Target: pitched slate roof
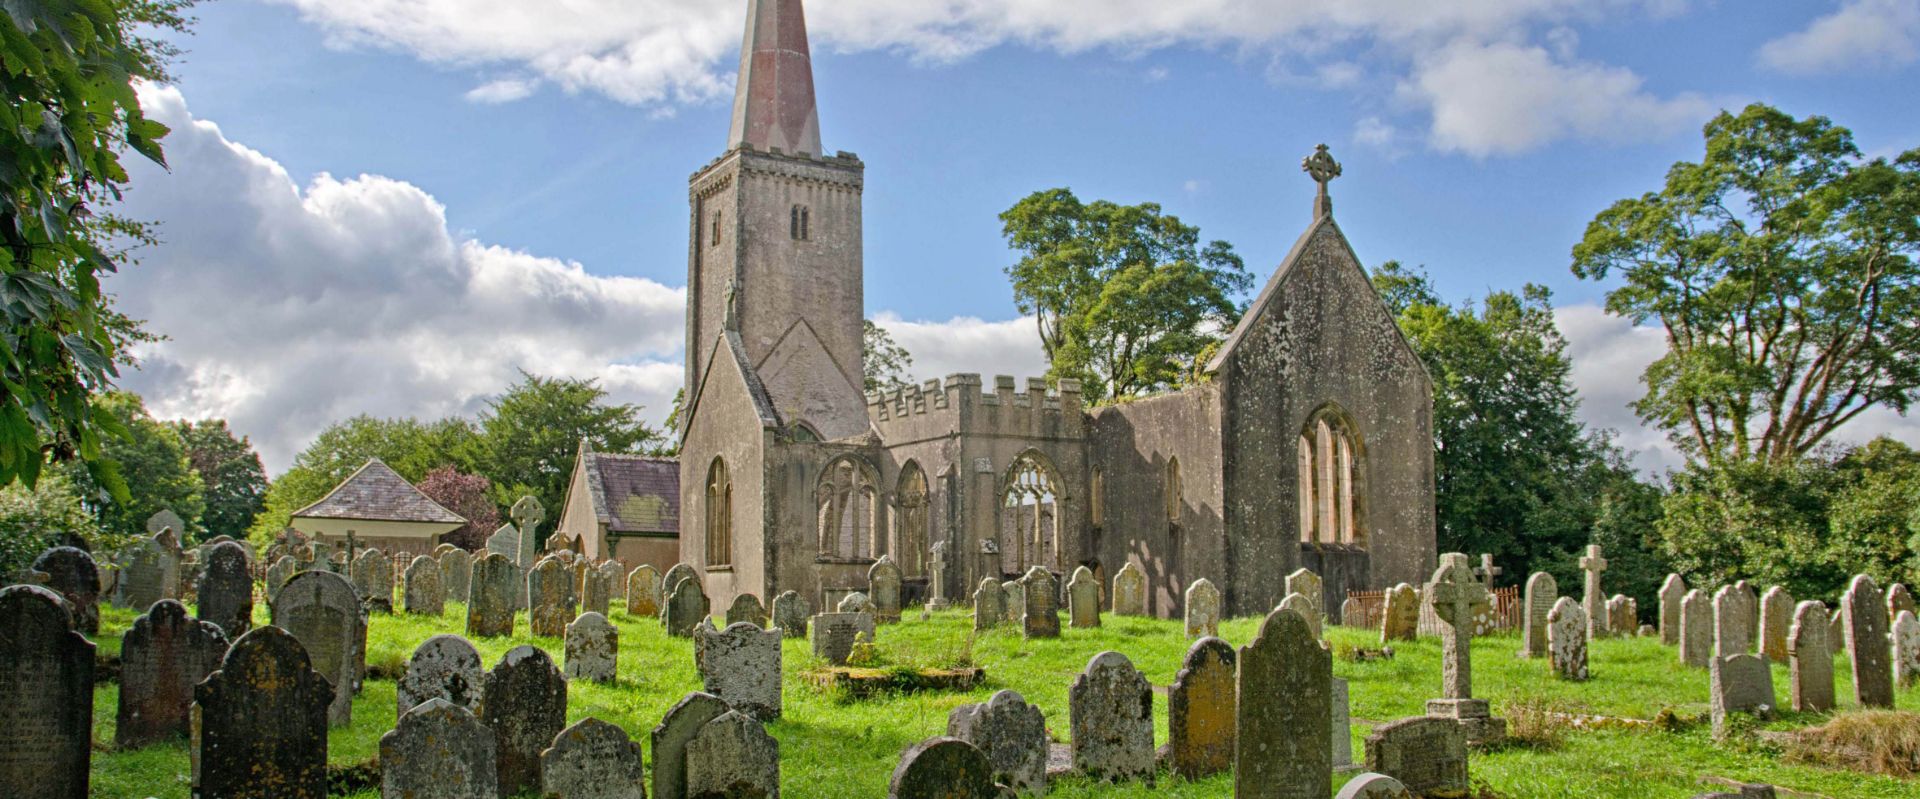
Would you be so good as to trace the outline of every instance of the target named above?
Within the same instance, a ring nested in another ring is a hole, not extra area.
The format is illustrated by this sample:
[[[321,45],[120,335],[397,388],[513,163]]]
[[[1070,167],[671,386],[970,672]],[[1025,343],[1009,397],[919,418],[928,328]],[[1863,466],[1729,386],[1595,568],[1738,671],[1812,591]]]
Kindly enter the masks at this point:
[[[679,467],[676,459],[586,451],[583,455],[595,517],[609,525],[611,532],[624,533],[679,534]]]
[[[321,500],[295,512],[294,517],[454,524],[465,524],[467,520],[435,502],[378,459],[371,459]]]

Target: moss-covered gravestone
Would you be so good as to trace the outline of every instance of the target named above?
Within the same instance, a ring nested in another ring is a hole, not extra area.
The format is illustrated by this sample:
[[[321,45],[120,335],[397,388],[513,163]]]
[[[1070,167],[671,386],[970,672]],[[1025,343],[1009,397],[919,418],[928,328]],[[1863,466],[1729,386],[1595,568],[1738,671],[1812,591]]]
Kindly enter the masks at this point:
[[[51,548],[41,553],[34,561],[31,569],[48,575],[45,586],[59,595],[69,604],[77,629],[89,635],[98,633],[99,617],[100,572],[96,562],[90,554],[76,547],[63,546]]]
[[[484,679],[479,718],[495,734],[497,773],[501,795],[508,796],[540,786],[540,756],[566,724],[567,682],[543,650],[529,646],[519,646],[509,651]]]
[[[542,795],[567,799],[645,799],[642,750],[619,726],[594,718],[587,718],[562,731],[541,755]]]
[[[229,541],[216,544],[208,548],[198,591],[198,617],[219,626],[229,639],[236,639],[250,630],[253,607],[253,584],[247,551],[242,545]]]
[[[519,569],[507,556],[496,552],[490,552],[474,562],[471,570],[470,597],[468,604],[467,635],[478,638],[508,636],[512,635],[515,621],[515,607],[519,593]]]
[[[497,784],[495,735],[467,709],[436,697],[400,715],[396,728],[383,735],[380,741],[381,796],[410,799],[495,799],[500,795]]]
[[[409,659],[405,673],[396,685],[397,714],[403,714],[416,706],[433,699],[440,699],[471,711],[478,710],[484,675],[479,654],[471,642],[456,635],[444,634],[431,637],[416,648]]]
[[[230,643],[218,625],[190,618],[186,608],[175,600],[164,600],[153,604],[147,613],[137,618],[122,640],[120,683],[114,742],[121,748],[132,748],[170,737],[185,737],[190,731],[190,711],[194,698],[194,686],[219,668]]]
[[[986,756],[974,745],[954,738],[939,737],[916,744],[906,750],[890,781],[888,799],[998,799],[1002,791],[993,779],[993,770]]]
[[[1172,769],[1189,780],[1232,769],[1235,755],[1237,692],[1237,655],[1231,646],[1219,638],[1207,637],[1194,642],[1168,693],[1169,733],[1169,752]]]
[[[313,668],[325,676],[335,693],[327,713],[332,726],[347,726],[351,721],[352,702],[365,671],[367,617],[360,598],[344,578],[328,572],[308,571],[296,575],[275,595],[271,604],[273,623],[299,640]]]
[[[76,630],[66,603],[56,592],[37,585],[13,585],[0,590],[0,712],[0,796],[57,799],[85,799],[89,792],[95,646]]]
[[[1325,796],[1331,793],[1332,657],[1299,613],[1289,609],[1277,609],[1266,618],[1256,639],[1238,652],[1238,695],[1235,767],[1235,796],[1244,798]]]
[[[217,671],[195,688],[194,762],[195,796],[199,799],[323,799],[327,796],[328,708],[336,692],[326,678],[312,667],[306,651],[297,639],[275,625],[254,629],[235,642]]]
[[[653,761],[652,775],[653,799],[686,799],[687,745],[712,721],[731,711],[726,703],[713,695],[696,692],[689,694],[668,711],[659,725],[652,730],[650,738]]]

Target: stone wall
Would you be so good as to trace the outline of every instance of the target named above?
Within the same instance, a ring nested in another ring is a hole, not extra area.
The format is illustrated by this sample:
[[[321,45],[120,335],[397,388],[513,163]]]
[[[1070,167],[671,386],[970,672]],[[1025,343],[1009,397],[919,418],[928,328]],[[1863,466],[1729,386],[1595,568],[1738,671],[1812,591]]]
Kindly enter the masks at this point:
[[[1225,559],[1227,530],[1223,510],[1223,463],[1221,457],[1221,403],[1217,385],[1203,385],[1170,395],[1102,407],[1092,412],[1089,439],[1091,473],[1088,484],[1099,486],[1101,513],[1092,527],[1095,555],[1110,576],[1131,562],[1148,578],[1148,612],[1166,618],[1179,616],[1185,587],[1201,577],[1225,586],[1227,575]],[[1180,486],[1177,512],[1169,513],[1170,460],[1178,460]]]

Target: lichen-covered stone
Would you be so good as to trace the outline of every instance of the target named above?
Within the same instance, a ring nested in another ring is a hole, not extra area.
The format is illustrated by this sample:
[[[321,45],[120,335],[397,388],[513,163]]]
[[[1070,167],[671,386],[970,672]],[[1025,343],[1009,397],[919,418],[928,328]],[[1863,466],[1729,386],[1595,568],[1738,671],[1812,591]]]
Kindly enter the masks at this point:
[[[877,623],[884,624],[899,622],[901,614],[901,589],[902,573],[889,554],[883,555],[868,570],[869,595],[873,603]]]
[[[218,669],[230,643],[220,628],[212,623],[190,618],[185,607],[173,599],[154,603],[146,613],[136,619],[122,639],[120,681],[114,743],[121,748],[133,748],[161,739],[188,735],[194,686]]]
[[[1588,621],[1584,608],[1569,597],[1561,597],[1549,614],[1547,633],[1551,665],[1555,674],[1563,679],[1582,681],[1588,679]]]
[[[409,799],[498,799],[495,735],[466,708],[435,697],[400,714],[396,727],[380,738],[381,796]]]
[[[1689,667],[1706,668],[1712,656],[1713,646],[1713,614],[1710,598],[1700,589],[1692,589],[1682,598],[1680,614],[1680,636],[1678,654],[1680,662]]]
[[[415,557],[402,576],[403,611],[411,615],[440,616],[444,611],[445,594],[441,582],[441,570],[437,561],[425,556]]]
[[[715,630],[709,622],[703,622],[694,632],[696,665],[708,693],[720,698],[735,710],[762,720],[778,719],[782,713],[781,636],[777,630],[765,630],[748,623],[733,624],[722,630]]]
[[[973,595],[973,622],[975,631],[989,630],[1005,620],[1005,596],[998,581],[991,578],[983,578]]]
[[[751,593],[743,593],[736,596],[726,615],[726,625],[746,623],[763,628],[768,628],[768,615],[759,598]]]
[[[1331,698],[1332,658],[1301,614],[1291,609],[1277,609],[1266,618],[1256,639],[1238,652],[1238,727],[1235,760],[1235,795],[1247,799],[1320,796],[1331,794]]]
[[[391,613],[393,609],[394,584],[392,559],[379,549],[365,549],[356,554],[349,568],[351,583],[369,612]]]
[[[1058,610],[1059,586],[1053,575],[1045,569],[1036,566],[1030,569],[1020,580],[1023,596],[1023,635],[1027,638],[1053,638],[1060,636],[1060,624]]]
[[[1112,595],[1113,611],[1114,615],[1143,616],[1147,615],[1147,581],[1145,575],[1135,563],[1127,562],[1114,577]]]
[[[97,563],[89,553],[76,547],[58,546],[42,551],[32,563],[31,570],[48,575],[44,586],[59,595],[66,601],[74,617],[76,629],[88,635],[98,634],[99,628],[98,604],[101,590],[101,574]]]
[[[640,744],[632,740],[621,727],[595,718],[587,718],[563,730],[541,756],[542,796],[551,799],[646,799],[643,758]]]
[[[808,637],[808,619],[811,614],[811,610],[807,602],[796,591],[786,591],[775,597],[771,610],[771,623],[787,638],[797,638],[804,639]]]
[[[1221,611],[1222,596],[1211,581],[1202,578],[1193,582],[1187,589],[1184,596],[1185,622],[1186,635],[1190,639],[1211,636],[1217,637]]]
[[[1047,762],[1050,743],[1042,711],[1013,690],[997,691],[986,703],[964,705],[956,708],[949,715],[947,735],[976,745],[985,755],[993,768],[993,780],[1022,794],[1041,795],[1047,791]]]
[[[866,640],[872,641],[876,631],[873,615],[867,613],[833,613],[815,615],[811,622],[811,641],[813,654],[834,666],[846,666],[855,644],[864,635]]]
[[[1745,581],[1721,587],[1715,594],[1713,600],[1714,624],[1714,655],[1718,657],[1753,652],[1752,632],[1756,625],[1755,618],[1758,612],[1758,599]]]
[[[325,676],[335,693],[328,711],[329,725],[346,727],[351,721],[352,702],[365,672],[365,653],[367,630],[367,616],[360,597],[343,577],[329,572],[308,571],[298,574],[274,596],[271,606],[273,623],[299,640],[313,668]]]
[[[992,766],[983,752],[971,743],[950,737],[942,737],[927,740],[908,748],[891,777],[888,799],[999,799],[1002,789],[994,782]]]
[[[1296,592],[1286,596],[1277,608],[1293,611],[1301,616],[1307,623],[1315,638],[1319,638],[1322,632],[1318,618],[1317,610],[1311,601],[1304,595]]]
[[[1730,714],[1737,712],[1770,716],[1778,701],[1773,690],[1771,671],[1764,656],[1743,654],[1715,655],[1710,665],[1710,705],[1714,737],[1724,737],[1729,730],[1728,723]]]
[[[580,613],[600,613],[603,617],[609,614],[615,585],[617,581],[616,577],[600,567],[587,567],[581,573],[581,588],[579,593]]]
[[[465,603],[470,601],[469,596],[474,561],[474,557],[467,551],[447,545],[443,545],[435,558],[441,573],[441,585],[444,596],[453,601]]]
[[[66,601],[55,591],[36,585],[14,585],[0,589],[0,709],[0,796],[58,799],[85,799],[89,795],[95,648],[76,628]]]
[[[628,615],[636,617],[657,617],[660,612],[663,599],[659,574],[651,565],[644,564],[631,571],[626,580],[626,610]]]
[[[1286,595],[1298,594],[1303,597],[1312,612],[1303,614],[1316,631],[1320,629],[1326,617],[1323,581],[1319,575],[1309,569],[1301,568],[1287,575],[1284,588]]]
[[[598,612],[588,612],[581,615],[566,627],[564,673],[568,678],[605,683],[615,682],[617,673],[618,643],[619,632],[612,623]]]
[[[1659,629],[1662,645],[1677,646],[1681,641],[1682,603],[1688,591],[1685,581],[1680,575],[1671,573],[1666,578],[1658,592],[1659,606]]]
[[[1609,568],[1609,562],[1603,557],[1601,546],[1589,544],[1586,548],[1586,554],[1577,562],[1583,574],[1583,593],[1582,606],[1588,617],[1590,635],[1594,638],[1608,637],[1611,633],[1605,605],[1606,597],[1602,585],[1602,574]]]
[[[779,799],[779,744],[755,719],[737,711],[730,711],[705,724],[686,746],[686,795],[688,799]]]
[[[439,699],[471,711],[478,710],[484,675],[479,654],[472,643],[457,635],[443,634],[431,637],[417,647],[410,657],[404,674],[396,684],[396,714],[402,714],[428,700]]]
[[[1787,637],[1796,605],[1794,598],[1781,586],[1772,586],[1760,598],[1760,632],[1759,651],[1772,662],[1779,663],[1788,660]]]
[[[1416,641],[1422,602],[1417,589],[1406,583],[1400,583],[1386,592],[1382,617],[1382,629],[1381,640],[1383,645],[1395,641]]]
[[[575,598],[572,588],[572,576],[567,566],[556,557],[543,558],[527,575],[527,592],[529,607],[529,625],[533,636],[564,637],[567,624],[571,623],[576,615]]]
[[[667,600],[663,613],[663,620],[666,634],[677,637],[692,637],[695,629],[707,619],[711,611],[709,601],[702,589],[698,579],[683,579],[676,583]]]
[[[266,574],[263,590],[266,599],[270,602],[273,595],[300,569],[299,562],[291,556],[283,555],[276,560],[270,565]]]
[[[1521,656],[1529,658],[1547,657],[1549,653],[1548,638],[1548,617],[1559,601],[1557,583],[1551,575],[1545,572],[1534,572],[1529,578],[1525,586],[1522,625],[1522,645]]]
[[[1377,727],[1368,737],[1365,746],[1368,771],[1393,777],[1415,796],[1466,796],[1469,789],[1467,742],[1462,728],[1449,719],[1427,716],[1403,719]]]
[[[311,666],[307,652],[297,639],[276,625],[253,629],[230,647],[219,669],[194,688],[195,705],[192,746],[194,796],[203,799],[325,799],[327,795],[327,760],[329,705],[336,692],[328,680]]]
[[[519,577],[519,570],[507,556],[496,552],[491,552],[472,563],[467,623],[467,635],[478,638],[508,636],[513,634]]]
[[[512,648],[483,680],[479,718],[496,735],[496,759],[499,787],[502,796],[511,796],[523,790],[540,787],[540,756],[566,724],[567,682],[544,651],[525,645]]]
[[[1844,619],[1846,650],[1852,665],[1855,702],[1863,707],[1893,708],[1894,704],[1893,684],[1888,637],[1888,620],[1884,613],[1884,597],[1871,579],[1865,575],[1857,575],[1841,599],[1841,612]]]
[[[1920,683],[1920,620],[1912,610],[1901,609],[1893,622],[1891,632],[1893,677],[1896,685],[1902,687],[1911,687]]]
[[[651,733],[653,799],[687,799],[686,783],[687,773],[687,746],[708,723],[731,711],[726,702],[709,694],[696,692],[689,694],[671,708]]]
[[[1092,571],[1084,566],[1076,568],[1067,587],[1070,626],[1074,628],[1096,628],[1100,626],[1100,598],[1101,588]]]
[[[1198,640],[1191,646],[1168,692],[1169,737],[1168,752],[1172,770],[1190,780],[1233,769],[1237,723],[1237,656],[1231,645],[1218,638],[1207,637]]]
[[[1071,686],[1069,693],[1072,765],[1075,771],[1095,780],[1118,781],[1137,779],[1152,781],[1154,761],[1151,685],[1124,654],[1108,651],[1095,655]]]

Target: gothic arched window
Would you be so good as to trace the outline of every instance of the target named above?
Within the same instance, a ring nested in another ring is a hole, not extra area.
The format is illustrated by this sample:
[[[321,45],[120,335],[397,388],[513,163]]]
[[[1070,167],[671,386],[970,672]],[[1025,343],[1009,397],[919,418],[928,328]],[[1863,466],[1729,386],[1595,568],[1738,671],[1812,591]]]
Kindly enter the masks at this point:
[[[1302,542],[1365,546],[1365,518],[1364,495],[1361,484],[1364,449],[1351,418],[1336,405],[1327,405],[1310,417],[1299,438],[1298,473],[1301,537]]]
[[[851,560],[872,558],[876,556],[875,536],[878,501],[877,480],[873,469],[864,462],[849,455],[830,461],[820,477],[816,493],[818,517],[819,551],[822,558]]]
[[[804,205],[796,205],[791,208],[790,219],[790,235],[792,239],[801,241],[810,240],[810,209]]]
[[[705,491],[706,499],[705,534],[707,567],[731,565],[732,488],[726,465],[722,458],[716,458],[711,465]]]
[[[905,577],[920,577],[925,575],[929,543],[930,507],[928,482],[924,473],[917,463],[909,461],[902,470],[896,489],[897,520],[893,530],[895,537],[895,557]]]
[[[1055,571],[1059,571],[1059,497],[1054,469],[1039,453],[1030,451],[1017,458],[1009,470],[1002,496],[1002,518],[1000,524],[1000,543],[1004,569],[1011,572],[1023,572],[1036,565]]]

